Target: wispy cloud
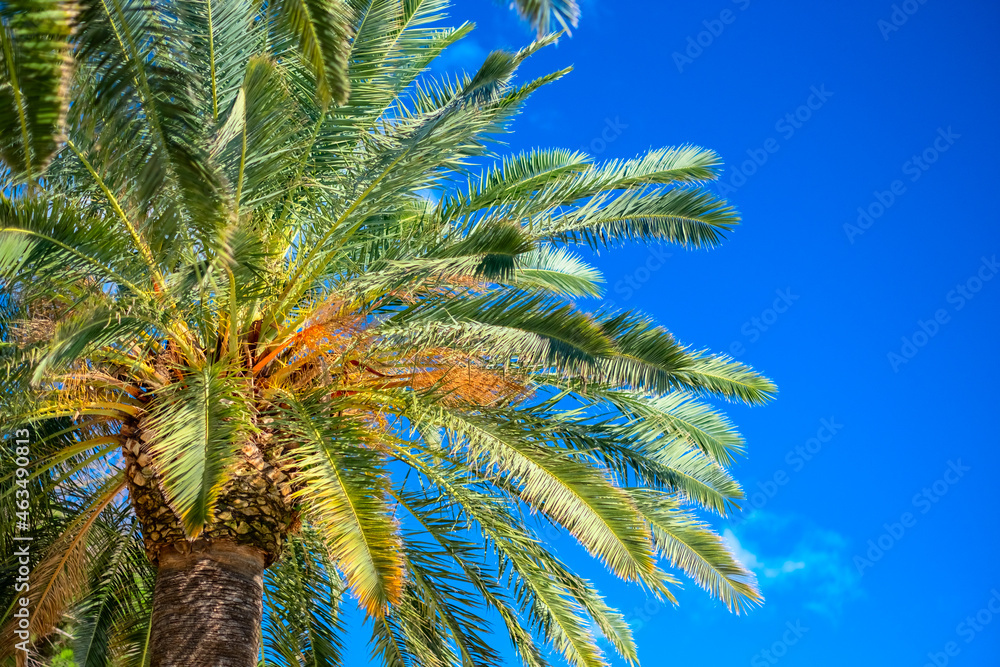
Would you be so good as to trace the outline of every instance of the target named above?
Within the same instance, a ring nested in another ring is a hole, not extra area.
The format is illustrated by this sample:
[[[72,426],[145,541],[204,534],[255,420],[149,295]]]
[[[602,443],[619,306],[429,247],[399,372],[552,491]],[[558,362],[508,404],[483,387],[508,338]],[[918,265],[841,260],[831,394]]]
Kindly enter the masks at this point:
[[[730,528],[726,528],[723,533],[723,540],[740,562],[746,567],[755,571],[764,567],[755,554],[746,549]]]
[[[778,568],[764,568],[764,574],[766,578],[775,578],[783,574],[787,574],[805,568],[805,563],[802,561],[795,561],[787,560]]]
[[[771,579],[805,568],[806,564],[802,561],[785,560],[779,567],[768,567],[753,553],[744,547],[731,529],[726,528],[723,533],[723,539],[741,562],[747,567],[761,573],[767,578]]]
[[[839,615],[845,603],[861,595],[860,578],[851,564],[848,540],[837,532],[823,528],[802,517],[757,511],[735,530],[728,528],[723,531],[723,538],[744,565],[758,573],[766,597],[771,593],[802,595],[801,607],[834,619]]]

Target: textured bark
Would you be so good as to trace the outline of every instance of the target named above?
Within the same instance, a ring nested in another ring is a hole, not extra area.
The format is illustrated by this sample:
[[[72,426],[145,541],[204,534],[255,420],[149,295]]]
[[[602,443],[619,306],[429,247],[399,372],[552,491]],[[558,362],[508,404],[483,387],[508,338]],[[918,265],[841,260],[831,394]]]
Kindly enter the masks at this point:
[[[263,576],[266,554],[253,547],[225,542],[195,541],[178,550],[169,546],[159,551],[159,566],[154,592],[150,645],[152,667],[253,667],[257,664],[258,634],[262,618]]]
[[[282,447],[271,445],[269,433],[265,430],[242,448],[241,455],[229,478],[220,490],[212,517],[199,537],[203,541],[219,541],[255,547],[264,553],[267,567],[278,559],[287,533],[297,530],[298,516],[292,497],[294,472],[285,459]],[[167,502],[159,476],[149,450],[149,444],[155,436],[139,424],[132,424],[123,429],[126,439],[122,447],[129,496],[140,524],[148,557],[157,566],[161,550],[172,548],[184,549],[188,539],[179,518]]]

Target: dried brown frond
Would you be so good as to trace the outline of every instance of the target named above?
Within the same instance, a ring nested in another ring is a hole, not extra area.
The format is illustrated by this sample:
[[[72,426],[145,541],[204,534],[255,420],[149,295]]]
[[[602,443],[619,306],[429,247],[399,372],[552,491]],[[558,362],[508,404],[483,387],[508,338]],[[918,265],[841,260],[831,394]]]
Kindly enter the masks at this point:
[[[51,339],[55,333],[56,325],[55,321],[45,318],[36,318],[28,320],[16,320],[11,323],[10,330],[11,341],[20,346],[28,346]]]
[[[478,368],[471,366],[432,370],[417,374],[413,377],[412,385],[415,390],[434,390],[444,394],[443,402],[455,406],[488,407],[511,403],[526,396],[529,390],[526,386],[505,377],[503,373],[495,370]]]

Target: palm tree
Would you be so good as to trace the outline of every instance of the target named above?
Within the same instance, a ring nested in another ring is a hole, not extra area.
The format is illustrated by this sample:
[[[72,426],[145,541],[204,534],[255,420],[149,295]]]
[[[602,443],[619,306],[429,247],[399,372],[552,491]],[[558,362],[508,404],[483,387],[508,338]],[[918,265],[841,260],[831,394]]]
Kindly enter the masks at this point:
[[[743,495],[727,470],[745,444],[728,419],[703,401],[711,396],[760,405],[776,391],[771,382],[730,358],[686,347],[650,318],[636,312],[580,309],[573,300],[600,295],[601,274],[570,249],[667,242],[693,248],[716,246],[738,222],[736,211],[702,187],[721,169],[716,153],[689,145],[602,164],[569,150],[534,150],[494,161],[494,144],[530,93],[569,71],[518,84],[518,65],[557,37],[545,36],[517,53],[493,52],[473,75],[431,77],[427,66],[472,27],[437,28],[447,0],[280,1],[21,0],[5,5],[0,94],[4,191],[0,199],[0,352],[5,370],[0,402],[6,431],[0,480],[4,651],[9,659],[16,642],[42,656],[68,633],[79,665],[336,665],[343,642],[339,608],[352,597],[368,617],[373,654],[387,665],[489,665],[500,661],[487,623],[500,621],[525,664],[540,667],[553,650],[575,666],[606,665],[595,632],[633,663],[637,654],[625,619],[555,556],[542,525],[574,539],[613,573],[671,601],[676,567],[737,612],[762,601],[753,580],[695,509],[726,515]],[[18,536],[31,536],[30,589],[19,589]],[[19,625],[20,597],[30,601],[30,629]]]

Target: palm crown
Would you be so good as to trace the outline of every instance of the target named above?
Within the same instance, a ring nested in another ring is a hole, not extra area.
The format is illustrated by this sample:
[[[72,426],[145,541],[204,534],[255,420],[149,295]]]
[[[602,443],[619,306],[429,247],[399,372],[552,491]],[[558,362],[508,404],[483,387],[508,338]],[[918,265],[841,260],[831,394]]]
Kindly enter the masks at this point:
[[[739,221],[734,210],[702,187],[721,167],[716,153],[689,145],[599,164],[577,151],[535,149],[480,168],[528,95],[567,71],[518,84],[514,74],[523,60],[557,38],[546,35],[517,53],[493,52],[474,74],[432,78],[428,65],[472,27],[440,28],[445,0],[306,0],[261,4],[236,0],[103,0],[74,5],[39,1],[17,4],[3,32],[6,82],[0,93],[5,185],[0,207],[5,422],[30,426],[34,435],[31,509],[37,526],[32,629],[36,645],[71,617],[80,664],[141,664],[148,658],[150,595],[161,550],[212,540],[251,546],[266,555],[263,655],[268,664],[333,664],[340,649],[338,606],[347,590],[372,621],[372,648],[386,664],[494,664],[482,615],[500,620],[525,664],[543,665],[548,643],[574,665],[603,664],[594,629],[630,661],[637,657],[627,625],[584,580],[561,563],[534,530],[539,521],[555,523],[614,573],[669,599],[675,579],[660,565],[678,567],[736,612],[761,600],[753,580],[693,508],[726,514],[743,495],[727,469],[745,444],[730,422],[702,400],[714,396],[758,405],[773,396],[774,385],[741,363],[682,345],[648,317],[633,312],[581,310],[572,299],[600,295],[601,274],[569,249],[652,241],[711,248]],[[4,458],[4,554],[12,554],[17,482],[11,458]],[[554,7],[525,1],[521,8],[538,24]],[[575,4],[557,3],[564,21],[575,21]],[[4,600],[10,635],[13,591]]]

